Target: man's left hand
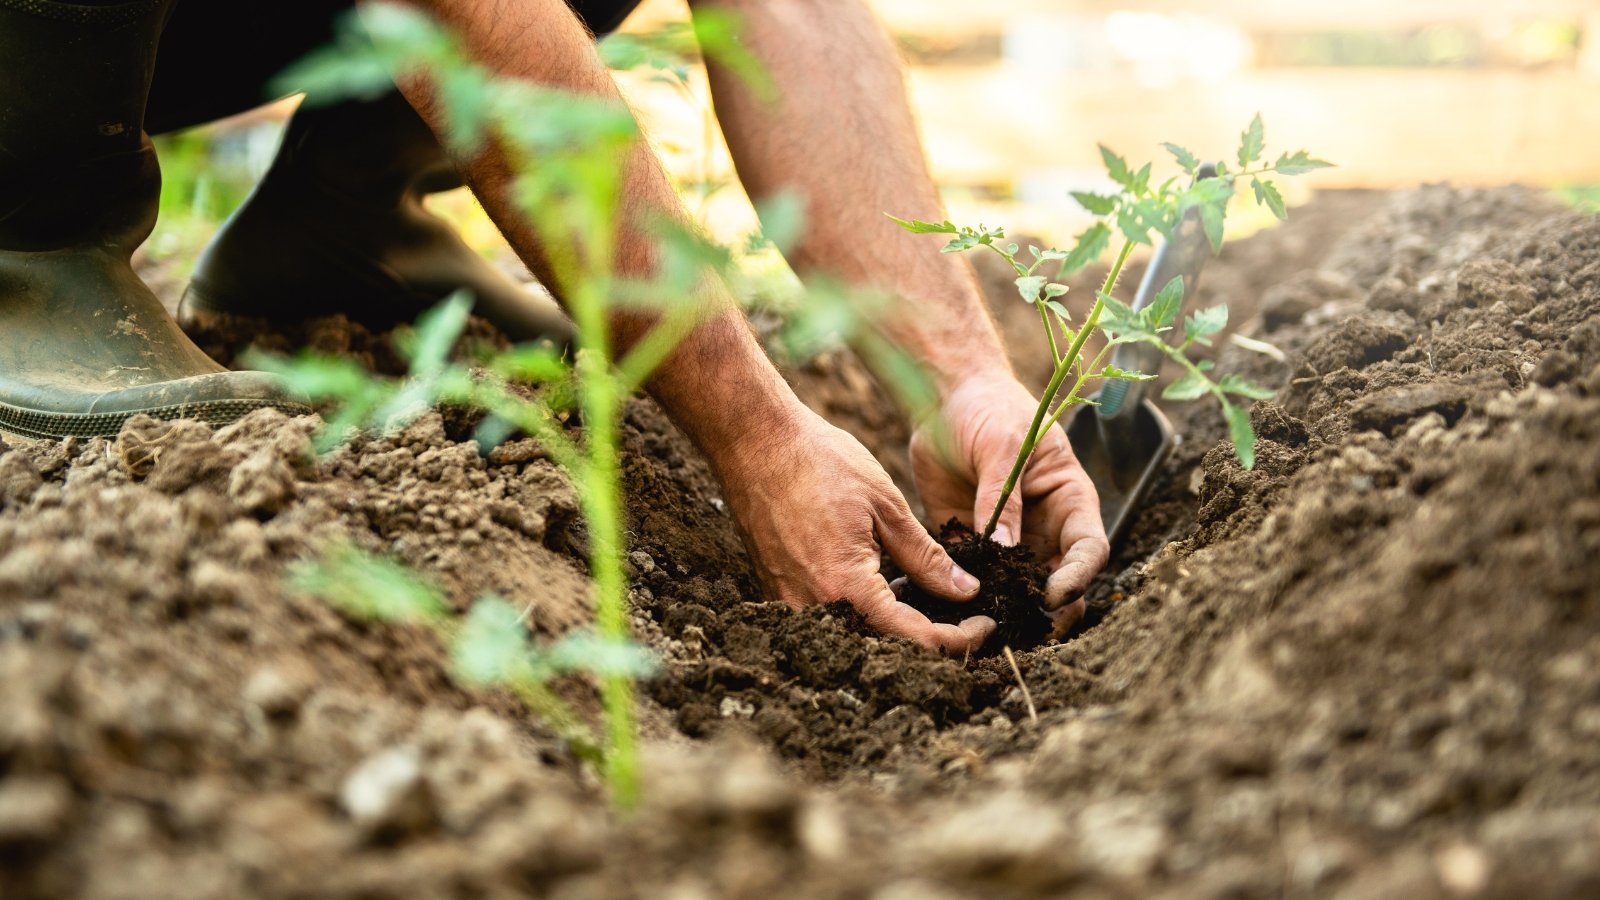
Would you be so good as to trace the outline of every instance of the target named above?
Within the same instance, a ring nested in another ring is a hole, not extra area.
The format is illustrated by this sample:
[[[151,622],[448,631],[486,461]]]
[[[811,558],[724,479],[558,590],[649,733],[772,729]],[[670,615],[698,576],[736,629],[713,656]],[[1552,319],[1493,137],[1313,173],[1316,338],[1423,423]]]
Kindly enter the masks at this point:
[[[994,509],[1037,408],[1038,399],[1010,374],[974,375],[947,394],[941,405],[942,426],[924,425],[913,434],[910,450],[914,479],[930,519],[937,524],[954,517],[977,530],[983,528]],[[1095,487],[1074,454],[1063,430],[1058,424],[1040,438],[1019,482],[1002,512],[993,538],[1004,545],[1023,541],[1053,570],[1046,587],[1046,607],[1056,616],[1057,632],[1062,634],[1085,612],[1081,594],[1110,557]]]

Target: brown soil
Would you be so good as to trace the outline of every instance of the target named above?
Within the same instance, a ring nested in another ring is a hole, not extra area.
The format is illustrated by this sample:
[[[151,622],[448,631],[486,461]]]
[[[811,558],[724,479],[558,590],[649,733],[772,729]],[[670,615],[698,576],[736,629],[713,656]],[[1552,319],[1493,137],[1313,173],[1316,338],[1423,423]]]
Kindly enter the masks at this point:
[[[1052,630],[1052,620],[1044,610],[1044,584],[1049,572],[1035,559],[1032,550],[1022,546],[1003,547],[978,535],[954,518],[941,525],[939,539],[954,561],[980,580],[981,587],[977,596],[967,602],[951,602],[933,595],[910,583],[903,590],[902,599],[937,622],[956,623],[973,616],[988,616],[996,621],[996,631],[979,651],[979,655],[992,655],[1007,647],[1019,650],[1031,649],[1044,643]]]
[[[116,897],[753,896],[780,897],[1557,897],[1600,893],[1600,396],[1600,221],[1565,212],[1530,192],[1428,190],[1317,202],[1288,226],[1231,247],[1208,271],[1208,289],[1229,294],[1236,324],[1284,349],[1289,363],[1223,348],[1219,363],[1281,389],[1253,413],[1261,441],[1254,471],[1238,468],[1214,411],[1198,404],[1173,410],[1186,440],[1091,599],[1099,625],[1073,641],[1017,654],[1038,721],[1004,660],[952,660],[870,635],[840,606],[801,616],[761,599],[716,485],[690,448],[649,402],[631,405],[625,427],[635,631],[668,661],[646,690],[646,802],[634,817],[613,816],[594,777],[512,699],[457,686],[435,636],[416,629],[356,623],[284,586],[284,567],[338,536],[395,553],[445,584],[458,607],[489,591],[528,607],[536,633],[560,634],[588,617],[582,531],[567,480],[527,442],[480,454],[465,425],[430,415],[400,434],[311,457],[307,421],[260,413],[229,429],[133,422],[118,439],[17,445],[0,454],[0,895]],[[855,362],[840,355],[794,375],[798,387],[904,474],[903,433]],[[365,353],[382,369],[390,340],[335,319],[312,329],[325,349]],[[561,690],[582,707],[591,690],[575,682]],[[995,293],[1003,324],[1017,304]]]

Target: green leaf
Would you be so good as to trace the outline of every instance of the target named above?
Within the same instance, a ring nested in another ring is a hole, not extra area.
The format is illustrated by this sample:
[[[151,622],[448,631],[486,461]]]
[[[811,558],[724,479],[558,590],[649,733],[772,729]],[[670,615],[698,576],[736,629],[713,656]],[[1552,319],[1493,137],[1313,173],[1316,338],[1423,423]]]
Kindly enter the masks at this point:
[[[531,382],[544,382],[553,381],[566,377],[572,369],[558,350],[549,346],[533,344],[516,346],[508,351],[496,355],[489,362],[488,369],[508,379]]]
[[[1153,244],[1149,235],[1150,227],[1140,216],[1138,208],[1133,205],[1124,205],[1118,209],[1115,217],[1119,230],[1127,240],[1140,244],[1149,245]]]
[[[941,223],[932,223],[920,220],[908,220],[899,218],[890,214],[885,214],[894,222],[913,234],[945,233],[956,234],[962,229],[947,220]]]
[[[1184,292],[1182,276],[1176,276],[1163,286],[1150,306],[1148,315],[1154,329],[1161,329],[1168,327],[1175,321],[1182,306]]]
[[[1168,385],[1162,392],[1162,398],[1170,400],[1183,401],[1196,399],[1210,392],[1212,388],[1212,384],[1205,376],[1194,371],[1186,370],[1181,377]]]
[[[1230,373],[1222,376],[1217,383],[1219,388],[1226,393],[1233,394],[1256,400],[1263,400],[1270,399],[1276,395],[1274,391],[1254,383],[1239,375]]]
[[[1136,334],[1150,336],[1150,331],[1141,315],[1126,304],[1105,293],[1096,293],[1103,304],[1103,308],[1099,324],[1102,329],[1115,334]]]
[[[1162,144],[1176,159],[1179,165],[1189,174],[1194,174],[1201,164],[1199,159],[1188,150],[1174,143],[1167,142]]]
[[[1037,303],[1042,299],[1041,294],[1048,281],[1047,276],[1024,276],[1016,279],[1015,283],[1019,293],[1024,300],[1031,304]]]
[[[1288,217],[1284,199],[1275,185],[1260,178],[1252,178],[1251,186],[1257,203],[1268,207],[1279,220],[1286,221]]]
[[[1153,167],[1153,163],[1148,162],[1133,175],[1130,189],[1136,194],[1142,194],[1148,189],[1149,181]]]
[[[786,253],[794,247],[803,233],[805,224],[805,201],[801,195],[791,190],[784,190],[758,201],[756,208],[762,236],[782,253]]]
[[[1304,174],[1319,169],[1333,167],[1332,163],[1310,157],[1308,151],[1302,150],[1291,155],[1286,153],[1281,155],[1273,165],[1273,169],[1279,174],[1287,176],[1294,176]]]
[[[1099,145],[1099,150],[1103,161],[1112,180],[1127,189],[1133,190],[1134,181],[1133,174],[1125,159],[1104,145]]]
[[[1230,435],[1235,445],[1235,453],[1241,465],[1247,470],[1253,469],[1255,458],[1255,437],[1248,410],[1223,401],[1222,406],[1224,414],[1229,426]]]
[[[1050,299],[1062,296],[1068,293],[1069,289],[1067,285],[1054,282],[1050,282],[1044,288],[1043,295],[1046,299]]]
[[[1261,116],[1258,112],[1252,120],[1247,130],[1242,133],[1238,159],[1241,168],[1248,168],[1250,163],[1260,159],[1264,146],[1264,124]]]
[[[622,676],[636,679],[650,677],[659,669],[659,662],[655,654],[647,648],[628,640],[601,636],[592,632],[575,632],[560,638],[541,653],[552,672],[582,672],[600,676]]]
[[[450,649],[455,672],[469,683],[492,684],[511,682],[525,675],[529,663],[530,649],[518,610],[502,598],[487,596],[477,601],[466,617]]]
[[[1153,380],[1157,376],[1133,370],[1125,370],[1108,364],[1099,372],[1095,373],[1092,377],[1132,381],[1146,381]]]
[[[1212,204],[1208,203],[1199,207],[1202,226],[1214,253],[1220,253],[1224,238],[1224,221],[1226,213],[1226,207],[1225,203]]]
[[[412,333],[401,342],[401,349],[409,358],[411,375],[418,376],[436,373],[445,367],[450,353],[465,327],[473,304],[471,294],[463,288],[419,317]]]
[[[1228,308],[1223,304],[1195,311],[1185,318],[1184,327],[1186,339],[1195,341],[1207,346],[1211,344],[1209,336],[1218,333],[1226,327],[1228,319]]]
[[[1070,194],[1080,205],[1090,212],[1096,215],[1109,215],[1116,207],[1117,197],[1113,195],[1104,195],[1091,192],[1075,191]]]
[[[352,617],[364,620],[395,623],[419,623],[439,620],[445,616],[444,594],[437,586],[398,561],[362,551],[347,542],[329,546],[318,561],[295,564],[290,571],[290,582],[299,592],[321,598]]]
[[[1076,244],[1063,261],[1060,271],[1061,276],[1077,272],[1100,257],[1109,244],[1111,236],[1110,228],[1105,223],[1096,223],[1078,235]]]

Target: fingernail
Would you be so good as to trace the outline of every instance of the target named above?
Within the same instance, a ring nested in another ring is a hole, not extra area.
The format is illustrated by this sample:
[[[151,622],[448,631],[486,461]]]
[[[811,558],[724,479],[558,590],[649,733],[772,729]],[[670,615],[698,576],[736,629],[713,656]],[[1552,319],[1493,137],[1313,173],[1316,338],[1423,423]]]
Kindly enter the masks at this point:
[[[956,589],[965,594],[970,594],[976,592],[980,586],[979,580],[956,564],[952,564],[951,573],[951,580]]]
[[[991,538],[994,542],[998,543],[1004,546],[1010,546],[1014,544],[1014,538],[1008,526],[1004,525],[998,525],[992,533]]]

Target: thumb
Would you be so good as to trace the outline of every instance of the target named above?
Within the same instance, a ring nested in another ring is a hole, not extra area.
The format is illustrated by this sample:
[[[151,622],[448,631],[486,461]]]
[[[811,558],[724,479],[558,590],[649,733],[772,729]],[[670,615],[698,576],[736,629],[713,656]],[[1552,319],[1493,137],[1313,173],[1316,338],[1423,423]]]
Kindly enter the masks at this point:
[[[978,480],[974,518],[975,528],[980,530],[984,528],[998,505],[1015,460],[1015,455],[991,455],[977,469]],[[1022,533],[1023,503],[1019,477],[1000,514],[992,539],[1003,545],[1010,546],[1017,543]]]
[[[980,587],[978,580],[959,566],[929,534],[911,512],[904,499],[896,493],[882,502],[875,511],[875,530],[879,543],[910,580],[931,593],[949,600],[964,601],[975,597]]]

